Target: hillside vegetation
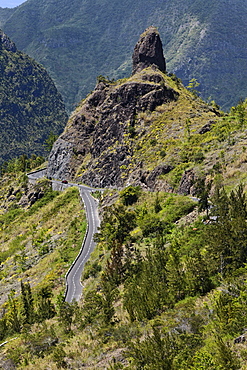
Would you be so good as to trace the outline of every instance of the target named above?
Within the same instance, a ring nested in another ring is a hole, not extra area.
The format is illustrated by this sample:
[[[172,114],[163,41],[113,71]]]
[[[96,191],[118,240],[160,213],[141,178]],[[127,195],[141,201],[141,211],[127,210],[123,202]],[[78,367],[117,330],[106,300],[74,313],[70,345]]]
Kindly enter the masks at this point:
[[[92,90],[95,84],[95,76],[102,74],[116,79],[129,76],[131,68],[131,51],[141,32],[151,25],[158,27],[163,42],[168,71],[175,73],[186,86],[191,78],[196,78],[200,83],[200,90],[204,99],[213,98],[225,111],[247,96],[246,83],[246,12],[247,4],[246,0],[210,0],[206,3],[202,0],[195,1],[189,0],[162,1],[158,0],[149,1],[145,0],[119,2],[102,0],[95,2],[87,0],[75,0],[68,2],[64,0],[30,0],[15,9],[11,16],[6,17],[3,29],[16,43],[18,48],[27,53],[45,66],[55,81],[58,89],[62,95],[69,111],[73,110],[76,104]]]
[[[99,75],[97,86],[72,114],[64,131],[54,144],[48,162],[47,177],[28,185],[25,172],[42,164],[42,158],[22,156],[6,164],[2,171],[0,186],[0,238],[1,242],[0,263],[1,312],[0,319],[0,366],[9,369],[34,369],[181,370],[246,370],[247,349],[246,340],[247,314],[247,201],[246,194],[247,138],[247,100],[241,101],[227,113],[222,112],[214,101],[204,102],[198,95],[196,80],[191,80],[187,90],[176,76],[158,69],[166,66],[155,52],[162,53],[158,32],[153,26],[142,34],[135,50],[137,63],[132,65],[137,72],[130,77],[116,81]],[[94,192],[100,203],[101,225],[95,237],[97,244],[86,265],[81,278],[83,294],[80,300],[71,304],[64,301],[64,276],[80,248],[86,230],[85,214],[79,198],[78,189],[65,184],[65,191],[58,193],[51,190],[51,179],[66,179],[106,188]],[[150,60],[150,53],[157,56]]]
[[[23,154],[30,156],[31,154],[40,155],[47,155],[47,151],[44,145],[50,134],[57,135],[61,132],[67,120],[67,116],[61,95],[57,91],[56,87],[44,68],[39,64],[25,54],[17,50],[15,44],[0,30],[0,74],[1,78],[0,93],[0,121],[1,125],[0,134],[0,164],[7,160],[17,157]]]
[[[97,246],[85,268],[82,278],[84,289],[82,298],[78,303],[68,304],[63,301],[65,272],[79,250],[85,228],[84,214],[78,201],[78,191],[72,188],[62,193],[51,192],[49,180],[43,179],[30,189],[21,170],[39,164],[38,157],[23,165],[24,158],[10,162],[1,181],[2,206],[1,229],[2,250],[1,254],[2,268],[1,272],[2,312],[0,323],[2,342],[9,341],[1,348],[0,365],[20,369],[81,369],[124,369],[128,370],[149,369],[196,370],[200,369],[223,370],[246,370],[246,342],[242,340],[246,326],[246,278],[247,202],[245,193],[246,139],[246,102],[242,102],[227,115],[202,102],[196,95],[180,87],[180,98],[185,109],[187,103],[193,120],[206,118],[205,123],[196,128],[189,120],[184,127],[169,125],[171,136],[179,129],[183,135],[171,140],[173,147],[174,169],[159,178],[159,184],[168,182],[174,186],[169,192],[159,189],[151,192],[132,185],[119,190],[106,190],[100,198],[101,226],[96,236]],[[188,188],[193,188],[198,199],[174,193],[174,189],[182,189],[182,175],[187,166],[196,168],[197,174]],[[154,161],[161,156],[154,145],[149,153]],[[173,76],[170,82],[174,88],[179,82]],[[206,151],[194,158],[194,154],[206,146]],[[215,122],[208,121],[208,115],[215,115]],[[181,109],[176,113],[180,116],[187,110]],[[161,116],[167,112],[161,108]],[[166,150],[164,158],[170,153]],[[183,148],[186,155],[181,156]]]
[[[121,187],[131,183],[150,190],[160,190],[178,192],[184,194],[196,194],[194,179],[204,177],[223,177],[226,186],[232,186],[236,183],[246,180],[246,101],[242,101],[228,113],[221,112],[214,101],[206,103],[197,96],[196,88],[192,84],[189,90],[185,88],[177,77],[147,68],[129,78],[113,82],[105,80],[99,82],[95,89],[78,107],[71,116],[63,133],[55,144],[50,154],[48,169],[50,176],[61,179],[65,177],[97,186],[106,186]],[[174,98],[163,103],[157,100],[152,100],[159,89],[164,89],[166,95],[173,94]],[[159,84],[151,81],[156,78],[160,79]],[[152,109],[142,108],[149,103]],[[147,85],[151,92],[146,94]]]
[[[233,370],[246,369],[246,343],[236,340],[243,333],[246,326],[246,228],[247,202],[241,185],[227,195],[222,182],[218,184],[208,204],[210,186],[199,185],[207,191],[201,195],[199,204],[186,196],[162,192],[146,192],[137,187],[130,186],[121,191],[106,191],[101,199],[102,223],[96,238],[98,243],[84,271],[82,279],[84,290],[83,298],[79,303],[68,304],[63,301],[65,267],[69,264],[81,237],[81,211],[78,207],[78,193],[72,188],[61,194],[51,192],[48,181],[43,179],[34,186],[42,188],[45,194],[41,199],[25,210],[15,205],[14,210],[8,209],[1,218],[1,238],[5,240],[6,251],[1,253],[2,265],[2,285],[13,288],[5,299],[0,322],[2,341],[9,341],[1,349],[0,364],[15,369],[82,369],[155,369],[194,370],[203,369],[220,370],[228,368]],[[7,182],[17,190],[24,183],[11,182],[11,176],[6,174],[1,185]],[[208,221],[207,210],[214,221]]]

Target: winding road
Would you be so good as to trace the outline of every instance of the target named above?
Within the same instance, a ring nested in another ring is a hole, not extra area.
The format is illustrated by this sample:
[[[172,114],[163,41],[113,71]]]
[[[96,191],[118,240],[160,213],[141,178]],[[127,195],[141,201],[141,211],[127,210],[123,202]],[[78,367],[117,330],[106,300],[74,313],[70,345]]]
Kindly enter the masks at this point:
[[[73,183],[63,183],[57,180],[51,180],[53,190],[61,191],[68,187],[75,186],[79,188],[80,195],[83,201],[86,212],[87,222],[87,228],[85,236],[79,253],[70,268],[66,275],[66,284],[65,301],[70,303],[74,300],[78,301],[81,296],[83,287],[81,283],[81,277],[83,269],[93,250],[95,246],[95,241],[94,243],[93,237],[97,230],[100,225],[100,222],[98,212],[98,201],[90,194],[97,189]],[[43,178],[46,174],[46,169],[35,171],[27,174],[29,181],[34,183],[38,178]]]
[[[89,190],[84,186],[79,186],[80,195],[84,203],[88,224],[82,247],[76,259],[66,275],[66,288],[65,301],[70,303],[74,300],[79,301],[82,291],[81,277],[84,266],[88,259],[95,246],[95,243],[92,236],[96,233],[98,228],[100,224],[98,213],[98,201],[90,195],[91,190]]]

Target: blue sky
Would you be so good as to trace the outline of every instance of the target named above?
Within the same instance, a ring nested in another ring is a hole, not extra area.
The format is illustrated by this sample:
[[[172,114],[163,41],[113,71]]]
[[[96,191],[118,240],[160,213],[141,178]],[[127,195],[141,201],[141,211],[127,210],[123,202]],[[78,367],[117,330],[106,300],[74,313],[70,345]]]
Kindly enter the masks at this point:
[[[12,8],[21,4],[26,0],[0,0],[0,7],[5,8],[5,7]]]

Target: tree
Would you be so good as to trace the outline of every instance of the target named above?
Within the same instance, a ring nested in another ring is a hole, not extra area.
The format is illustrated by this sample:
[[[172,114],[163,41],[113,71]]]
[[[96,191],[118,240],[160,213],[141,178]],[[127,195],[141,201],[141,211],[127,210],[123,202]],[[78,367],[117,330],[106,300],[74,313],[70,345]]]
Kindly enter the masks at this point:
[[[57,135],[52,132],[50,132],[48,137],[45,141],[44,146],[46,150],[50,152],[52,148],[55,141],[57,140],[58,136],[59,135]]]
[[[52,292],[50,286],[46,286],[41,288],[39,292],[37,294],[37,313],[38,319],[41,323],[44,320],[49,319],[55,316],[56,312],[55,307],[51,300],[52,296]]]
[[[168,298],[166,272],[166,262],[165,251],[157,249],[152,250],[149,248],[146,252],[145,259],[139,261],[139,269],[136,269],[136,273],[129,276],[124,285],[124,307],[127,311],[130,317],[130,321],[152,319],[155,315],[159,313],[168,302]]]
[[[184,272],[181,263],[179,254],[177,249],[176,246],[170,246],[170,247],[168,251],[168,260],[166,265],[167,277],[167,281],[168,293],[172,304],[173,304],[181,299],[183,299],[185,295],[185,287]]]
[[[58,318],[62,325],[65,333],[70,333],[71,331],[71,327],[73,319],[74,312],[74,308],[73,305],[67,302],[64,301],[59,304],[58,314]]]
[[[18,306],[18,301],[15,297],[15,291],[13,290],[12,289],[10,293],[8,296],[7,306],[8,306],[7,312],[5,318],[6,316],[6,321],[7,325],[10,329],[13,332],[17,332],[18,334],[21,330],[21,320],[19,311]]]
[[[175,337],[168,333],[162,334],[160,329],[156,327],[152,327],[152,334],[148,334],[143,341],[137,340],[136,343],[131,343],[129,350],[129,354],[132,359],[131,363],[133,363],[136,367],[136,369],[163,370],[173,370],[173,361],[176,355],[178,350],[176,341]]]
[[[199,94],[197,88],[200,84],[197,80],[196,78],[192,78],[189,82],[189,86],[188,84],[187,89],[189,89],[192,93],[193,95],[197,97]]]
[[[240,363],[238,358],[235,353],[231,350],[230,346],[228,343],[224,343],[223,339],[216,333],[215,334],[215,344],[217,352],[216,358],[216,362],[222,369],[235,370],[239,370],[240,368]]]
[[[209,272],[206,264],[199,250],[196,247],[192,255],[186,258],[185,265],[185,277],[186,293],[191,296],[195,295],[200,294],[200,295],[205,294],[210,291],[214,287],[211,281]]]
[[[104,325],[108,325],[112,323],[112,320],[115,313],[115,309],[113,304],[118,294],[118,291],[113,284],[106,279],[105,280],[104,274],[101,280],[100,286],[102,298],[102,317]]]
[[[212,214],[215,220],[212,224],[207,227],[205,238],[209,243],[207,248],[209,264],[209,267],[212,273],[219,272],[223,278],[228,275],[233,271],[241,267],[243,267],[247,260],[247,242],[246,201],[242,185],[240,185],[236,191],[232,191],[230,196],[227,195],[224,189],[217,189],[213,198],[213,203]]]
[[[118,245],[114,246],[111,252],[110,258],[107,261],[107,265],[105,271],[105,278],[113,284],[117,286],[118,285],[123,281],[124,276],[123,255],[124,254],[122,245]]]
[[[246,121],[246,111],[245,102],[241,99],[238,103],[236,107],[232,107],[231,110],[231,114],[232,114],[237,118],[238,122],[239,128],[242,128],[244,125]]]
[[[127,209],[124,205],[120,204],[121,205],[117,205],[106,207],[103,218],[100,228],[99,233],[95,235],[96,242],[103,241],[107,244],[109,249],[117,245],[122,245],[129,235],[131,230],[135,227],[136,222],[135,218],[136,216],[134,212]]]
[[[34,302],[31,290],[31,287],[29,283],[23,283],[21,280],[21,297],[23,308],[24,324],[32,324],[35,320],[34,306]]]
[[[156,192],[156,194],[154,206],[154,211],[155,213],[159,213],[162,209],[159,198],[159,192]]]
[[[198,208],[199,212],[206,210],[207,216],[208,218],[208,214],[210,206],[209,197],[212,185],[212,181],[208,181],[207,183],[205,178],[201,178],[196,181],[197,196],[199,197]]]
[[[126,189],[121,190],[119,194],[120,198],[125,206],[128,206],[133,204],[137,201],[139,196],[140,196],[141,190],[140,186],[135,186],[131,185],[125,188]]]

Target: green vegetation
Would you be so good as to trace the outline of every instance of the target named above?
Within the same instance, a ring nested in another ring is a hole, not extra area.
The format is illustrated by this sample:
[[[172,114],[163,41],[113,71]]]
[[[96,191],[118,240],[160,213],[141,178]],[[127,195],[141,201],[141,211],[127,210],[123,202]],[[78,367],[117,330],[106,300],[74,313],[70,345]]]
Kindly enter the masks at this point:
[[[210,0],[209,4],[203,1],[179,0],[162,2],[138,0],[134,2],[127,0],[121,4],[116,0],[109,3],[103,0],[93,3],[88,0],[84,0],[82,5],[80,0],[67,1],[39,0],[30,0],[7,14],[0,15],[4,30],[16,43],[19,49],[24,51],[47,68],[64,98],[68,110],[73,111],[76,104],[92,90],[95,84],[96,76],[101,75],[109,76],[110,80],[129,76],[131,71],[131,54],[139,35],[150,25],[157,27],[162,39],[167,65],[167,70],[175,73],[187,86],[192,77],[200,82],[200,93],[206,100],[210,96],[226,110],[230,109],[242,97],[247,96],[246,87],[245,64],[246,56],[245,39],[241,36],[246,33],[246,3],[236,0],[231,3],[225,2],[223,7],[220,1]]]
[[[1,347],[0,361],[18,369],[71,368],[145,370],[199,370],[246,370],[246,342],[241,342],[247,323],[247,264],[247,200],[245,196],[247,163],[246,115],[247,101],[242,101],[227,114],[222,112],[212,102],[204,103],[196,94],[185,89],[175,76],[165,76],[165,83],[180,93],[177,100],[157,107],[153,112],[146,111],[136,114],[131,125],[127,124],[123,135],[123,144],[132,148],[130,160],[120,168],[124,177],[134,169],[140,169],[149,175],[156,169],[165,169],[158,177],[156,191],[145,191],[139,186],[130,185],[118,191],[107,189],[103,195],[98,191],[94,192],[101,205],[101,225],[95,237],[97,245],[86,265],[82,278],[83,296],[79,302],[64,303],[64,276],[79,250],[86,230],[86,223],[77,188],[69,188],[60,193],[52,190],[50,179],[41,179],[30,187],[24,172],[42,163],[43,158],[22,156],[5,164],[2,169],[0,200],[0,260],[1,264],[0,279],[1,302],[0,339],[8,342]],[[181,187],[181,179],[185,172],[192,175],[188,177],[189,191]],[[111,89],[117,89],[124,81],[111,81]],[[144,72],[131,77],[130,81],[142,80]],[[178,189],[182,194],[192,192],[197,198],[175,193]],[[51,134],[47,144],[55,138]],[[113,152],[118,144],[110,148]]]
[[[53,318],[59,310],[54,298],[59,294],[64,294],[65,275],[80,249],[86,228],[86,223],[84,211],[81,206],[79,194],[77,188],[70,188],[61,193],[52,191],[50,181],[46,179],[41,179],[34,185],[27,184],[27,180],[22,171],[23,157],[18,160],[11,161],[5,165],[5,172],[1,178],[1,193],[0,238],[2,247],[0,252],[1,270],[0,274],[1,304],[0,337],[3,339],[17,333],[27,333],[31,325],[44,323],[45,320]],[[33,156],[24,167],[32,168],[37,162],[37,158]],[[37,344],[37,353],[48,350],[50,345],[49,340],[40,351]],[[17,351],[13,356],[18,359]],[[36,201],[32,200],[36,193]]]
[[[247,204],[242,184],[228,194],[223,187],[217,187],[210,199],[212,205],[207,213],[198,213],[198,203],[184,196],[161,192],[151,193],[132,186],[119,193],[119,197],[115,204],[105,208],[100,229],[96,237],[98,242],[84,273],[84,296],[81,302],[70,304],[64,302],[60,283],[44,274],[43,280],[32,288],[29,282],[20,281],[20,295],[10,292],[4,307],[4,315],[0,321],[1,339],[16,337],[3,347],[3,354],[19,369],[45,368],[48,363],[55,368],[67,368],[68,362],[73,369],[80,368],[82,364],[90,368],[125,369],[158,369],[191,370],[205,369],[220,370],[228,368],[234,370],[245,369],[246,355],[246,343],[234,344],[234,339],[242,334],[246,325],[247,309],[245,236]],[[73,200],[77,193],[72,189],[66,193],[57,195],[45,206],[54,207],[62,198]],[[126,196],[136,193],[138,197],[126,205]],[[78,230],[74,222],[68,238]],[[203,181],[197,186],[205,188]],[[241,243],[236,242],[241,235]],[[102,360],[102,350],[106,356]],[[18,213],[13,220],[18,219]]]
[[[57,91],[53,82],[43,67],[26,55],[16,50],[15,45],[0,31],[0,71],[1,79],[0,102],[0,112],[1,132],[0,149],[1,153],[0,162],[0,166],[5,161],[22,155],[26,156],[37,155],[47,155],[49,147],[45,148],[43,144],[51,139],[48,133],[52,131],[53,135],[58,134],[62,131],[67,119],[67,115],[65,109],[61,96]]]

